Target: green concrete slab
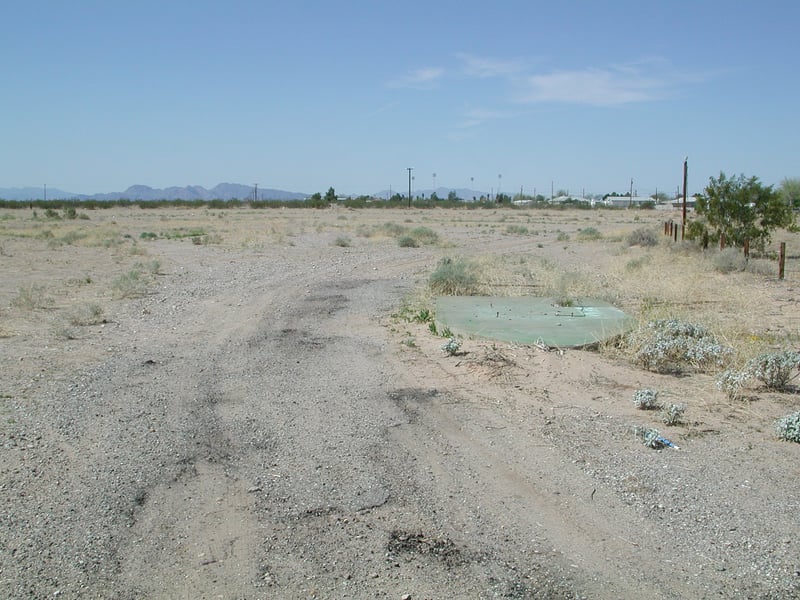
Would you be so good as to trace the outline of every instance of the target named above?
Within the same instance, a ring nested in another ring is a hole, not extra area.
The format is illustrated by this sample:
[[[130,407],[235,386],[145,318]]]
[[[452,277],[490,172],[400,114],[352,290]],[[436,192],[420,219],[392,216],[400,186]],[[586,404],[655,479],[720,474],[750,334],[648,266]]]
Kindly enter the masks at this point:
[[[554,298],[530,297],[475,297],[447,296],[436,298],[436,320],[440,329],[445,326],[456,334],[525,344],[543,343],[549,346],[566,348],[584,346],[611,338],[632,328],[634,321],[622,311],[607,302],[591,299],[583,299],[579,305],[567,307],[556,306]]]

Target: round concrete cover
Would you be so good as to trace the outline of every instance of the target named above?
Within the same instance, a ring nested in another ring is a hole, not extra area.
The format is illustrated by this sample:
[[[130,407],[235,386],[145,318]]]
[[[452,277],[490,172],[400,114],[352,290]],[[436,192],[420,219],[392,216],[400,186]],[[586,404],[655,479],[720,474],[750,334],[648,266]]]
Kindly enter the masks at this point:
[[[603,300],[584,299],[574,306],[558,306],[553,298],[531,297],[479,297],[448,296],[436,298],[436,319],[440,330],[446,326],[455,334],[527,344],[543,343],[552,347],[580,347],[611,338],[631,329],[633,322],[625,313]]]

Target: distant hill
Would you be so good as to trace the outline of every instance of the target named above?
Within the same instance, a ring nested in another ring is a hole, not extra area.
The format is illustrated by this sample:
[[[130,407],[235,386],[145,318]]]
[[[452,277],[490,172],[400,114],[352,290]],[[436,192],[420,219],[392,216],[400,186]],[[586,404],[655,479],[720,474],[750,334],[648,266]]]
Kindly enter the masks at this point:
[[[236,199],[243,200],[253,199],[254,186],[230,183],[222,183],[209,190],[201,186],[170,187],[161,189],[142,185],[134,185],[121,192],[87,195],[68,192],[54,188],[47,188],[47,200],[66,199],[89,200],[117,200],[124,199],[140,201],[167,200],[199,200],[203,201]],[[0,188],[0,199],[20,201],[40,200],[44,199],[44,188],[26,187],[24,188]],[[266,188],[258,188],[258,200],[304,200],[309,194]]]

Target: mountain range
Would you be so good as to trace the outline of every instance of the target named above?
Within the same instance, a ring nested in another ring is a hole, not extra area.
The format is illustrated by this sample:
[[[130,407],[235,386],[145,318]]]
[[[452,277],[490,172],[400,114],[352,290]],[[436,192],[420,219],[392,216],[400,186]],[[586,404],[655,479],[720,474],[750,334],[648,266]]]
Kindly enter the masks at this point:
[[[199,186],[153,188],[143,185],[134,185],[121,192],[103,193],[89,195],[73,193],[54,188],[47,188],[46,194],[47,200],[66,199],[89,200],[117,200],[121,199],[149,201],[154,200],[225,200],[238,199],[243,200],[252,199],[255,191],[254,186],[231,183],[222,183],[210,189]],[[0,188],[0,199],[24,201],[44,199],[45,188],[23,187],[25,188]],[[258,200],[304,200],[309,194],[266,188],[258,188]]]
[[[122,199],[136,201],[177,200],[198,200],[202,201],[219,200],[252,200],[255,192],[254,186],[232,183],[221,183],[210,189],[193,185],[181,187],[154,188],[144,185],[134,185],[121,192],[103,193],[89,195],[73,193],[55,188],[33,187],[13,188],[0,188],[0,200],[20,201],[41,200],[45,198],[49,200],[87,200],[110,201]],[[458,197],[468,201],[487,195],[483,192],[462,188],[453,189],[439,186],[435,189],[419,189],[413,191],[414,196],[429,198],[434,191],[440,199],[446,199],[452,190]],[[258,200],[294,201],[307,199],[311,194],[258,187]],[[405,198],[407,190],[383,190],[372,195],[377,198],[386,199],[398,193]]]

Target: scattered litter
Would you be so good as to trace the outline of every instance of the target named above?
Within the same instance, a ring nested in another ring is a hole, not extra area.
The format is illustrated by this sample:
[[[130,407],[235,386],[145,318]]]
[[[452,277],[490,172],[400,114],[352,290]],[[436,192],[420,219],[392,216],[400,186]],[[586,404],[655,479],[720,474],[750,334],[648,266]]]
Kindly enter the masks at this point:
[[[634,433],[641,439],[645,446],[655,449],[660,449],[666,447],[678,450],[681,448],[669,440],[661,436],[659,430],[640,426],[636,426],[634,429]]]

